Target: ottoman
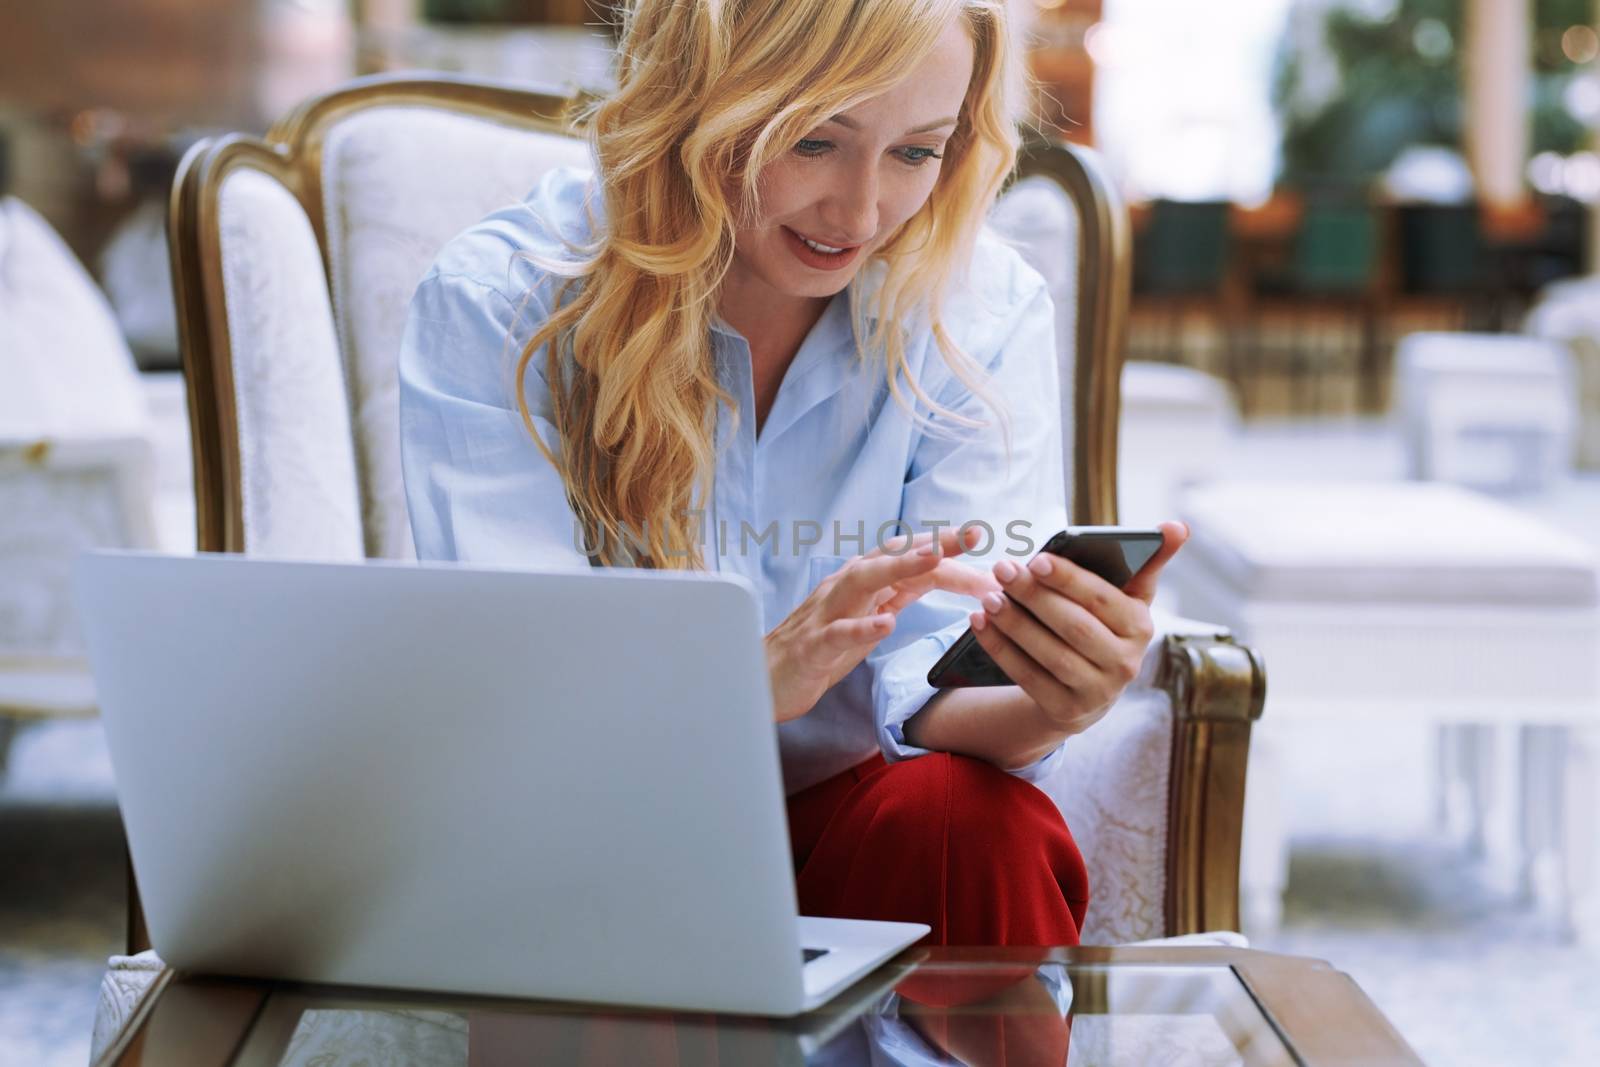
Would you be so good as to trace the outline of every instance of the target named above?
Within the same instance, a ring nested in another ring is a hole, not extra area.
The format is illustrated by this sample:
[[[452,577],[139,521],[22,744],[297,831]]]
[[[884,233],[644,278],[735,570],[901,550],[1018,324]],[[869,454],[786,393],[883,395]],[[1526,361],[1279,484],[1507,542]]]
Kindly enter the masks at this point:
[[[1588,546],[1492,498],[1450,485],[1422,482],[1300,482],[1217,482],[1194,488],[1182,496],[1178,513],[1192,528],[1191,540],[1167,571],[1184,613],[1222,623],[1264,655],[1270,674],[1265,716],[1254,733],[1247,794],[1241,900],[1249,932],[1264,932],[1276,925],[1287,864],[1287,833],[1279,814],[1276,747],[1307,716],[1361,717],[1365,729],[1402,716],[1441,725],[1516,725],[1522,745],[1520,805],[1522,876],[1569,931],[1600,941],[1596,838],[1600,817],[1593,786],[1600,768],[1600,618],[1595,560]]]
[[[1237,406],[1226,382],[1190,367],[1131,360],[1122,366],[1119,429],[1119,521],[1126,525],[1150,525],[1172,517],[1177,493],[1185,486],[1209,480],[1223,470],[1238,427]]]
[[[1558,342],[1517,335],[1423,332],[1405,336],[1396,347],[1396,395],[1406,435],[1412,477],[1448,482],[1492,492],[1516,492],[1538,489],[1567,475],[1573,464],[1579,419],[1576,374],[1570,351]]]

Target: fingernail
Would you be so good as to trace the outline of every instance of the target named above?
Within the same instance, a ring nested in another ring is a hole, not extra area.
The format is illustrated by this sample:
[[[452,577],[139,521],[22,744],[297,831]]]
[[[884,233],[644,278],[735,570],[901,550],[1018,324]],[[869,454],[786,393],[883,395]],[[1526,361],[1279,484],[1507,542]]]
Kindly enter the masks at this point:
[[[982,602],[989,613],[994,614],[1002,610],[1004,599],[1001,594],[995,592],[991,592],[982,597]]]
[[[1048,575],[1052,570],[1051,558],[1048,554],[1042,553],[1033,558],[1028,565],[1031,571],[1040,576]]]
[[[999,580],[1006,583],[1013,581],[1020,573],[1015,564],[1007,560],[999,561],[995,566],[995,573]]]
[[[987,617],[985,613],[981,612],[975,612],[969,618],[969,625],[974,632],[979,632],[983,630],[987,623]]]
[[[923,546],[916,551],[919,556],[931,556],[936,554],[939,547],[937,542],[932,542]]]

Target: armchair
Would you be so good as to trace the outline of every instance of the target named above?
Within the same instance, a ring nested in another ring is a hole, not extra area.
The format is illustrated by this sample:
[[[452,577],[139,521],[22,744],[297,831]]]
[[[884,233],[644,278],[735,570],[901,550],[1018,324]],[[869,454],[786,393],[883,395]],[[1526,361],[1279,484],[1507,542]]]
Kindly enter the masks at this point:
[[[96,699],[70,594],[70,564],[78,551],[102,547],[153,547],[158,533],[152,508],[154,456],[139,377],[109,309],[92,280],[47,222],[19,199],[0,197],[0,517],[0,775],[4,774],[9,743],[18,724],[53,717],[94,715]]]
[[[573,101],[553,95],[459,78],[365,78],[304,104],[259,140],[232,135],[196,144],[184,161],[173,194],[171,243],[190,406],[200,549],[344,559],[413,556],[401,482],[395,364],[408,298],[439,246],[489,211],[522,195],[551,166],[589,161],[588,149],[563,123]],[[1262,705],[1263,675],[1259,658],[1218,630],[1164,620],[1168,631],[1148,658],[1140,692],[1083,738],[1054,794],[1083,845],[1097,888],[1085,940],[1122,941],[1236,926],[1240,816],[1249,730]],[[1031,251],[1057,298],[1072,514],[1081,523],[1115,522],[1118,385],[1128,301],[1129,241],[1123,210],[1093,155],[1082,149],[1034,140],[997,217],[1031,233],[1056,233]],[[145,948],[136,904],[130,921],[130,950]]]

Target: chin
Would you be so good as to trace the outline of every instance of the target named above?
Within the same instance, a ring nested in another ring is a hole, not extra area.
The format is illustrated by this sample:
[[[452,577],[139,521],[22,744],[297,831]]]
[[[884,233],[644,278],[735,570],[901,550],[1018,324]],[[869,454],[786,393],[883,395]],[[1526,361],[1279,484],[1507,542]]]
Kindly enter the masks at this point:
[[[796,279],[791,285],[785,286],[784,290],[792,296],[817,298],[822,297],[831,297],[844,290],[857,273],[852,270],[839,272],[842,276]]]

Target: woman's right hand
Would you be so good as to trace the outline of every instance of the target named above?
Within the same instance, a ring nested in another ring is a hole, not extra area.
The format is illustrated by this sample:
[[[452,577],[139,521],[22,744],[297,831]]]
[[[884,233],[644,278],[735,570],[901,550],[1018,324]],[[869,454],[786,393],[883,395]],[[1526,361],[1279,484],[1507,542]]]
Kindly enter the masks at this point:
[[[898,612],[930,589],[939,588],[978,597],[1000,585],[991,575],[950,558],[967,549],[980,532],[973,526],[965,538],[959,530],[941,530],[937,540],[931,532],[913,536],[909,551],[903,535],[863,555],[853,557],[823,581],[764,639],[777,723],[789,721],[807,713],[830,687],[849,673],[894,627]]]

